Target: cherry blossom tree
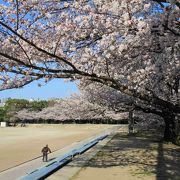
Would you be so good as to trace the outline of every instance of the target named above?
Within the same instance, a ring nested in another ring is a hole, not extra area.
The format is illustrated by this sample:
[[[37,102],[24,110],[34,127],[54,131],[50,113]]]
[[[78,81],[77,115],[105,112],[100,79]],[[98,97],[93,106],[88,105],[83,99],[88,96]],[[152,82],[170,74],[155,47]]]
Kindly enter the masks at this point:
[[[65,78],[73,80],[80,79],[83,83],[96,82],[105,85],[136,99],[146,105],[145,111],[160,114],[164,119],[166,124],[165,139],[171,139],[174,126],[174,117],[180,112],[179,101],[179,35],[179,11],[180,5],[177,0],[124,0],[120,1],[116,0],[81,0],[57,1],[53,0],[49,1],[39,0],[3,0],[0,6],[0,72],[1,90],[12,88],[18,88],[38,79],[44,79],[45,83],[55,78]]]
[[[127,119],[127,114],[125,113],[119,114],[115,114],[115,112],[109,109],[108,110],[106,106],[101,106],[95,103],[92,103],[88,101],[87,100],[83,95],[74,95],[69,98],[64,99],[56,100],[53,105],[43,109],[40,111],[33,111],[29,109],[29,110],[26,108],[21,110],[16,114],[16,118],[18,118],[21,120],[37,120],[41,119],[46,120],[55,120],[63,122],[65,122],[68,120],[83,120],[86,122],[90,122],[91,120],[95,120],[100,123],[100,119],[104,121],[109,119],[116,120]]]
[[[86,120],[91,119],[102,118],[105,110],[105,108],[99,106],[88,102],[83,99],[82,96],[74,95],[70,98],[58,100],[53,106],[45,109],[39,113],[38,114],[39,117],[41,118],[45,117],[45,119],[52,119],[59,120],[63,121],[71,119],[77,119],[82,120],[82,119]]]
[[[94,104],[97,104],[104,107],[106,109],[105,114],[108,114],[108,111],[114,112],[110,114],[113,118],[113,116],[122,117],[123,114],[127,116],[123,119],[128,119],[129,123],[129,133],[136,131],[137,127],[142,129],[146,129],[151,128],[157,128],[162,127],[164,123],[163,124],[162,117],[157,114],[158,113],[145,112],[147,111],[149,107],[141,101],[137,101],[137,100],[111,88],[106,87],[101,85],[97,83],[90,83],[89,85],[85,85],[85,87],[83,83],[79,83],[79,88],[81,93],[81,97],[83,93],[83,95],[84,99]],[[136,124],[136,129],[135,126],[135,122]]]

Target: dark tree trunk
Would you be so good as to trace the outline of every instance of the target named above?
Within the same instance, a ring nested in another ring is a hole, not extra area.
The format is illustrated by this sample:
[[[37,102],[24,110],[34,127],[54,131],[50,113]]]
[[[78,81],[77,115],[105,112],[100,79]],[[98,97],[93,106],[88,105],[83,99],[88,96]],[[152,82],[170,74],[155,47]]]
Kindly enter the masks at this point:
[[[129,134],[132,134],[134,131],[134,125],[133,112],[131,109],[129,112],[129,124],[128,128],[129,130]]]
[[[174,114],[169,112],[169,113],[167,112],[165,113],[163,113],[164,122],[165,122],[164,138],[165,141],[169,141],[173,142],[174,141],[176,137],[175,130],[175,116]]]

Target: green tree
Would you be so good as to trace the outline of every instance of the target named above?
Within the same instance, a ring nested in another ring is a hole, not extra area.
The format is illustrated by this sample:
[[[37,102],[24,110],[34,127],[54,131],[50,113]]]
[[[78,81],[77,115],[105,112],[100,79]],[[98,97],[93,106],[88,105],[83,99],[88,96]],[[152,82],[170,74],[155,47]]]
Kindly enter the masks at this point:
[[[48,101],[43,100],[41,101],[35,101],[29,102],[29,106],[27,108],[32,111],[40,111],[44,108],[48,107]]]
[[[0,107],[0,121],[4,121],[6,116],[6,109],[5,111],[4,107]]]
[[[24,99],[8,99],[5,104],[4,109],[5,113],[4,120],[10,121],[14,121],[13,122],[17,120],[17,118],[15,118],[16,113],[21,110],[21,109],[26,108],[28,107],[29,101]]]

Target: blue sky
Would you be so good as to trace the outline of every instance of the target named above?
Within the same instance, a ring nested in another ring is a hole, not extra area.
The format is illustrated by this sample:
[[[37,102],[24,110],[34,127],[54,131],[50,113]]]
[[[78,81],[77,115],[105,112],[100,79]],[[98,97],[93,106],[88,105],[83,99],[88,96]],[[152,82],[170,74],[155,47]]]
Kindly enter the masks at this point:
[[[64,80],[62,79],[54,79],[45,85],[41,87],[38,87],[38,83],[43,81],[37,81],[29,84],[19,89],[15,89],[0,91],[0,99],[9,98],[32,99],[42,99],[59,98],[63,98],[68,97],[72,94],[74,93],[78,93],[78,89],[76,83],[74,82],[64,82]],[[0,0],[0,4],[5,4],[5,2],[1,0]],[[43,82],[42,84],[44,84]]]
[[[74,82],[64,82],[64,80],[62,79],[54,79],[45,85],[41,87],[38,87],[38,85],[39,81],[37,81],[27,85],[24,87],[20,89],[15,89],[0,91],[0,99],[9,98],[9,97],[12,98],[29,99],[33,98],[34,99],[42,99],[57,98],[61,98],[68,97],[72,94],[74,93],[78,93],[78,89],[76,83]]]

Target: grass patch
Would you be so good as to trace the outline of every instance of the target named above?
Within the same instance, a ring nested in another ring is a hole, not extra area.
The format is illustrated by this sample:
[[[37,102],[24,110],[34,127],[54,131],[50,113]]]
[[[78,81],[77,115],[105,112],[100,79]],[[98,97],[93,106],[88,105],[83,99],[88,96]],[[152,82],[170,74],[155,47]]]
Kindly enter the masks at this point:
[[[137,172],[132,172],[131,174],[134,176],[151,176],[155,174],[151,171],[139,171]]]

